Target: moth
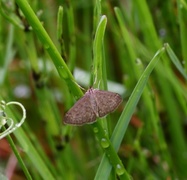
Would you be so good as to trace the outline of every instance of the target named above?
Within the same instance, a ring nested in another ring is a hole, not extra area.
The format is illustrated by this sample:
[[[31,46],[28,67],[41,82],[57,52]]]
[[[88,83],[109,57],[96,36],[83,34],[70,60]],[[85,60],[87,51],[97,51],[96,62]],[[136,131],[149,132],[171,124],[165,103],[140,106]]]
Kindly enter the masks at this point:
[[[122,97],[118,94],[113,92],[101,90],[91,88],[89,89],[88,89],[84,96],[76,102],[72,108],[65,114],[64,121],[65,124],[78,125],[82,125],[87,123],[91,123],[95,122],[97,117],[103,117],[112,112],[120,105],[122,101]]]

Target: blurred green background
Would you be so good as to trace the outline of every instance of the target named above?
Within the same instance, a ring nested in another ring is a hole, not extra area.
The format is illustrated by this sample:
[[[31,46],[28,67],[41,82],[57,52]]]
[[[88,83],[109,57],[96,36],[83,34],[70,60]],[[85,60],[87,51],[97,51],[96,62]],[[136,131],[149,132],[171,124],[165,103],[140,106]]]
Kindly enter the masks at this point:
[[[104,15],[107,20],[102,47],[101,57],[104,69],[98,78],[103,78],[100,85],[104,90],[108,84],[108,90],[119,93],[124,100],[117,110],[107,118],[108,135],[109,139],[131,94],[143,71],[154,55],[164,44],[168,43],[183,66],[183,71],[187,72],[187,33],[186,29],[187,15],[187,1],[168,0],[162,1],[157,0],[151,1],[140,0],[104,1],[63,0],[29,1],[28,2],[40,21],[68,67],[68,71],[64,70],[62,75],[58,69],[58,62],[50,56],[48,46],[45,42],[45,37],[40,34],[36,26],[31,25],[22,8],[29,12],[27,7],[23,7],[24,1],[1,0],[0,27],[0,98],[6,102],[15,101],[22,103],[26,110],[27,117],[22,127],[18,129],[11,135],[27,169],[33,179],[99,179],[100,165],[104,152],[99,143],[90,124],[79,127],[64,126],[63,121],[64,114],[82,94],[72,84],[72,80],[65,77],[70,71],[74,76],[78,84],[86,89],[94,85],[95,75],[97,69],[95,60],[99,52],[94,50],[95,35],[101,16]],[[180,73],[165,52],[153,72],[132,117],[118,152],[119,157],[129,175],[134,179],[187,179],[187,129],[187,85],[185,79]],[[5,137],[0,142],[0,172],[11,179],[28,179],[16,159]],[[21,118],[20,108],[12,107],[10,115],[17,121]],[[110,176],[104,179],[122,179],[118,174],[105,168]]]

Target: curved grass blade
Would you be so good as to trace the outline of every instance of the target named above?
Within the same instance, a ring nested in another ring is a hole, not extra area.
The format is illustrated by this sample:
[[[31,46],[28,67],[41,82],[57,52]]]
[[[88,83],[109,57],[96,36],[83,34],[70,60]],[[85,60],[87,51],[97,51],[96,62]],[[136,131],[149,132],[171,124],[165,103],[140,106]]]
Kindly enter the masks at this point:
[[[161,56],[165,50],[165,46],[158,51],[157,52],[146,68],[144,72],[142,74],[129,99],[124,110],[123,111],[119,120],[113,132],[111,139],[111,141],[113,145],[115,150],[118,151],[119,148],[121,143],[124,136],[129,123],[132,115],[141,96],[145,87],[146,87],[146,84],[151,73],[154,68],[159,60]],[[101,162],[95,177],[95,179],[108,179],[110,172],[112,167],[107,158],[105,154],[104,154]]]

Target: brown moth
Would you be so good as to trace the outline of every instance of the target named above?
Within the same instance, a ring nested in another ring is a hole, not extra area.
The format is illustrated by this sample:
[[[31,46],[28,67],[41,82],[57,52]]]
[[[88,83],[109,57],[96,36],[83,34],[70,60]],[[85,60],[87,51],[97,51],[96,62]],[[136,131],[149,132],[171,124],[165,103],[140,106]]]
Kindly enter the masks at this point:
[[[79,99],[71,109],[65,114],[64,121],[65,124],[78,125],[82,125],[87,123],[91,123],[95,122],[97,117],[103,117],[112,112],[119,106],[122,101],[122,97],[119,94],[112,92],[90,88],[81,99]]]

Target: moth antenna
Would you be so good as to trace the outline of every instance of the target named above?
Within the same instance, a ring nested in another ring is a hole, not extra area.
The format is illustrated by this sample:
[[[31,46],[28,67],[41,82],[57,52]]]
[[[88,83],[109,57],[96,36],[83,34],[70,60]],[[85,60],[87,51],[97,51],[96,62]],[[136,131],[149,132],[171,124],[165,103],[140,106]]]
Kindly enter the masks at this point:
[[[75,83],[78,87],[84,91],[86,91],[86,89],[81,86],[75,81]]]
[[[100,89],[101,80],[99,80],[98,85],[98,89]]]
[[[97,73],[96,73],[94,81],[93,86],[96,84],[97,78]]]

